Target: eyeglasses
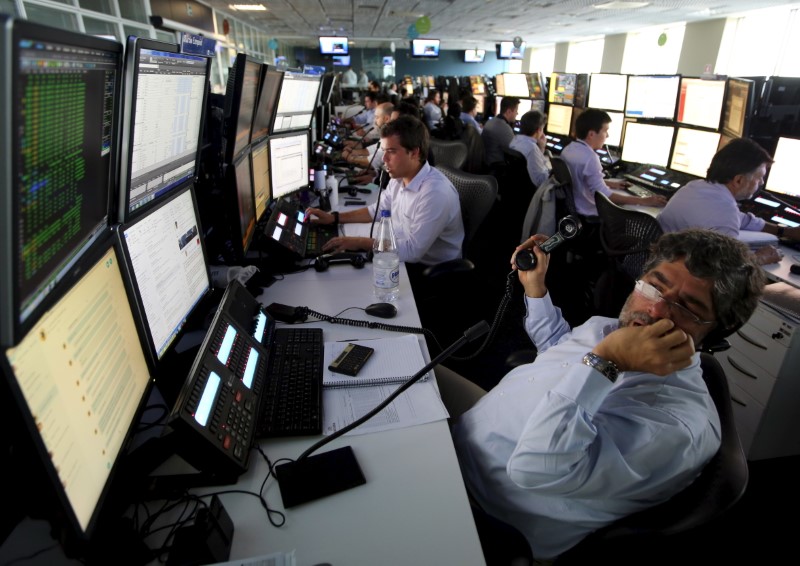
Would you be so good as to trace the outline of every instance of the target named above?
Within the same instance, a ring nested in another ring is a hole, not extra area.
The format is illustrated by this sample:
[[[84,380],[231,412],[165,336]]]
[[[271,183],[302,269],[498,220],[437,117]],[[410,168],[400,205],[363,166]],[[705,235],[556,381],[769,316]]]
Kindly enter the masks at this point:
[[[714,320],[703,320],[679,303],[667,300],[659,290],[651,284],[643,280],[637,280],[635,283],[635,291],[645,298],[654,302],[662,301],[669,307],[670,313],[676,320],[687,324],[708,325],[716,324]]]

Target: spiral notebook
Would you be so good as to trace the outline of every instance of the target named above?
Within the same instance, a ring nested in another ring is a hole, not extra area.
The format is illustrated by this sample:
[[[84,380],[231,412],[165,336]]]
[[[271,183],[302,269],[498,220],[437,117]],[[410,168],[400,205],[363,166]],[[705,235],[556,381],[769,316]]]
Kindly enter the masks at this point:
[[[323,387],[332,388],[354,387],[393,384],[399,384],[407,380],[425,366],[426,362],[423,357],[418,337],[412,334],[408,334],[398,337],[370,340],[335,342],[325,342],[324,353]],[[327,368],[331,363],[344,349],[348,343],[359,344],[373,348],[374,352],[357,375],[353,377],[333,372]],[[431,375],[430,371],[419,380],[425,382]]]

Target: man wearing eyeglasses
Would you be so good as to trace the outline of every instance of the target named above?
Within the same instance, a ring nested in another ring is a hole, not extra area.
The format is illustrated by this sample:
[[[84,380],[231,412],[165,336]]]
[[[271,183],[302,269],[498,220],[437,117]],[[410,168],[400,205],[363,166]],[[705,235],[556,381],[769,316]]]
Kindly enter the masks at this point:
[[[539,262],[534,270],[519,272],[527,308],[525,328],[539,352],[534,362],[511,370],[488,394],[447,369],[436,369],[443,400],[454,418],[453,435],[463,474],[470,492],[489,515],[515,527],[524,537],[536,559],[552,559],[578,543],[587,534],[622,517],[663,502],[687,486],[720,447],[720,423],[715,407],[702,378],[696,347],[705,340],[723,338],[745,323],[755,308],[764,283],[763,273],[744,244],[713,231],[696,229],[666,234],[655,244],[645,269],[617,319],[594,317],[575,329],[570,328],[550,299],[544,280],[549,258],[536,245],[546,238],[536,235],[516,249],[532,248]]]

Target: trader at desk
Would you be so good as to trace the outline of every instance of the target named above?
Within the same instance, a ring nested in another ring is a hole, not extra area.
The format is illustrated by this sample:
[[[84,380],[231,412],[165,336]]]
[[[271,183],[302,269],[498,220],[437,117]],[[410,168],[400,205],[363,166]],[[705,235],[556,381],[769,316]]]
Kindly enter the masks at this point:
[[[343,213],[330,213],[312,207],[306,212],[313,216],[311,222],[321,224],[352,223],[368,223],[372,221],[377,206],[391,210],[393,226],[397,240],[400,262],[432,265],[460,257],[464,233],[458,194],[450,181],[441,173],[426,162],[430,138],[426,127],[421,121],[410,116],[402,116],[384,125],[381,131],[381,143],[384,153],[383,161],[391,180],[379,203]],[[371,237],[338,236],[328,241],[323,249],[326,252],[339,252],[347,250],[370,251],[374,245]]]
[[[794,240],[800,240],[800,227],[786,228],[757,217],[750,213],[744,213],[739,210],[738,202],[752,198],[763,184],[767,168],[773,161],[768,152],[755,142],[746,138],[739,138],[731,141],[715,154],[707,171],[706,179],[689,182],[675,193],[658,217],[659,224],[666,233],[692,227],[711,229],[738,239],[741,231],[759,231]],[[782,261],[782,252],[773,246],[762,246],[755,254],[759,263],[763,265]]]
[[[516,249],[532,247],[539,264],[534,270],[518,272],[525,294],[526,311],[525,328],[539,351],[535,361],[512,370],[488,394],[446,368],[437,368],[437,378],[444,403],[453,417],[462,413],[453,424],[454,442],[468,490],[489,515],[517,528],[531,547],[517,546],[516,551],[531,550],[536,559],[552,559],[578,543],[591,532],[624,516],[664,502],[690,484],[720,446],[720,425],[715,406],[704,383],[695,347],[712,333],[715,339],[731,334],[752,315],[764,284],[764,275],[743,243],[709,230],[688,230],[665,235],[657,241],[642,276],[616,320],[597,316],[572,330],[552,303],[544,283],[549,256],[532,244],[546,239],[536,235]],[[499,553],[513,545],[513,537],[501,542]]]

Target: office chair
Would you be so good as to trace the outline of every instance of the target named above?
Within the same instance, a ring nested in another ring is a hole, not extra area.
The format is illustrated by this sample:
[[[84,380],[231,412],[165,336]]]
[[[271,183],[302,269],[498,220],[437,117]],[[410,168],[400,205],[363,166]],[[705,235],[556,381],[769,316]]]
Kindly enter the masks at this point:
[[[467,161],[468,153],[468,148],[466,144],[459,140],[442,140],[432,137],[430,140],[431,153],[433,154],[435,166],[443,165],[458,169],[462,169]]]
[[[664,503],[621,519],[591,534],[577,545],[559,557],[556,565],[585,564],[588,559],[595,561],[608,550],[611,554],[628,551],[636,552],[636,543],[640,543],[638,557],[642,558],[642,547],[651,555],[658,551],[656,544],[672,545],[669,537],[700,527],[716,519],[730,509],[744,494],[748,481],[748,466],[735,425],[732,405],[727,380],[720,364],[710,353],[702,352],[701,357],[702,375],[719,415],[721,427],[721,445],[714,457],[707,463],[693,483]]]
[[[599,237],[603,249],[608,258],[608,267],[600,276],[595,286],[594,299],[596,313],[606,316],[617,316],[621,309],[635,282],[642,274],[649,252],[650,245],[658,239],[663,232],[656,218],[645,212],[625,209],[614,204],[602,193],[596,192],[595,201],[601,223]]]

